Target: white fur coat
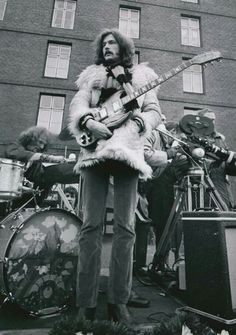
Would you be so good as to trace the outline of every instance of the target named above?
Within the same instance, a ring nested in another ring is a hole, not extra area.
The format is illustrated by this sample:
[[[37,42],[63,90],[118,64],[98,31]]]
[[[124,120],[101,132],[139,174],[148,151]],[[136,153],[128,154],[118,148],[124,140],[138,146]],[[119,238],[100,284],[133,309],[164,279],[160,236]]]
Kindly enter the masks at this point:
[[[112,159],[121,161],[140,172],[140,177],[146,179],[151,177],[152,171],[150,167],[144,160],[143,145],[145,133],[137,133],[137,124],[130,118],[118,128],[113,131],[113,136],[105,140],[101,139],[97,142],[97,146],[93,149],[81,147],[81,150],[76,168],[77,172],[83,167],[87,167],[108,159]],[[75,136],[79,136],[78,123],[81,117],[85,115],[93,112],[93,107],[96,107],[101,92],[101,88],[104,87],[107,80],[107,73],[104,65],[91,65],[84,70],[80,75],[76,83],[78,90],[71,103],[70,108],[70,122],[69,126],[71,131]],[[156,128],[160,120],[160,109],[157,97],[157,89],[152,89],[141,97],[141,114],[145,124],[146,132]],[[132,72],[132,84],[135,89],[145,85],[151,81],[155,80],[157,76],[153,70],[145,64],[140,64],[133,67]]]

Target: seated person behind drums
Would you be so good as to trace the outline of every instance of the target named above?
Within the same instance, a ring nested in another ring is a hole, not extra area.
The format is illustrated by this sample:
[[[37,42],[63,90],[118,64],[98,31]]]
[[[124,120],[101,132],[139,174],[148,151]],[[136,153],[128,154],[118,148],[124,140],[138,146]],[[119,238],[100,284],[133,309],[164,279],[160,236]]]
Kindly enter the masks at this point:
[[[33,126],[22,132],[19,136],[18,141],[11,144],[6,148],[5,154],[6,158],[21,161],[26,163],[26,167],[25,176],[27,180],[33,182],[35,190],[37,187],[43,191],[38,202],[39,205],[47,195],[52,185],[56,183],[68,184],[73,183],[79,183],[79,177],[73,172],[74,164],[70,163],[62,156],[53,155],[45,153],[50,143],[53,136],[46,128],[35,126]],[[45,162],[50,163],[59,163],[54,165],[44,166]]]

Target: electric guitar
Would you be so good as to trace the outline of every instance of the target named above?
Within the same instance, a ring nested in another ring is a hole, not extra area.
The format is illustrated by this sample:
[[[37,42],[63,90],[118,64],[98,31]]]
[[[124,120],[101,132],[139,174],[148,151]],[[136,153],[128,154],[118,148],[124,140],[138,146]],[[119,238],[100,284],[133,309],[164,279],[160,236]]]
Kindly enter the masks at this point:
[[[95,120],[101,122],[107,126],[110,130],[117,128],[128,119],[131,115],[133,111],[127,111],[125,107],[127,104],[156,87],[187,68],[195,64],[205,64],[210,63],[214,61],[218,61],[222,58],[219,51],[211,51],[196,56],[190,59],[173,69],[160,76],[156,79],[141,87],[129,94],[121,98],[122,91],[118,91],[108,98],[105,103],[98,107],[93,109],[92,113]],[[81,147],[88,147],[94,145],[99,139],[94,136],[90,131],[86,130],[79,130],[79,134],[75,137],[78,143]]]

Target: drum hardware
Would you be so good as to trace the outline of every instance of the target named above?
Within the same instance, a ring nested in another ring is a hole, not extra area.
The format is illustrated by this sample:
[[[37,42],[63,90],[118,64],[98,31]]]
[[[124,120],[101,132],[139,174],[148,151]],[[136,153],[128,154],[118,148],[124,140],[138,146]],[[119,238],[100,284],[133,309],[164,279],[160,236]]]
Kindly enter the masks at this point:
[[[23,223],[24,219],[21,213],[19,212],[18,212],[14,215],[13,219],[15,220],[19,220],[18,219],[22,221]]]
[[[21,229],[21,226],[17,227],[17,226],[12,225],[8,228],[10,228],[10,230],[15,231],[17,231]]]

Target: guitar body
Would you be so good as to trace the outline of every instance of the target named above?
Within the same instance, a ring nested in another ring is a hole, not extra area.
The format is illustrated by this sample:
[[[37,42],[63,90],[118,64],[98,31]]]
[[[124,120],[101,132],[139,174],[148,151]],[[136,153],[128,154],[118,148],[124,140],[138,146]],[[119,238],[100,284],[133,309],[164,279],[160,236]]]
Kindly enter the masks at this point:
[[[107,99],[106,102],[101,105],[101,107],[95,108],[93,114],[95,120],[101,122],[107,126],[111,130],[120,127],[131,115],[132,111],[127,112],[124,107],[122,102],[120,98],[122,91],[118,91]],[[99,139],[94,136],[89,130],[79,130],[79,134],[76,138],[79,145],[83,147],[87,147],[91,146],[96,143]]]

